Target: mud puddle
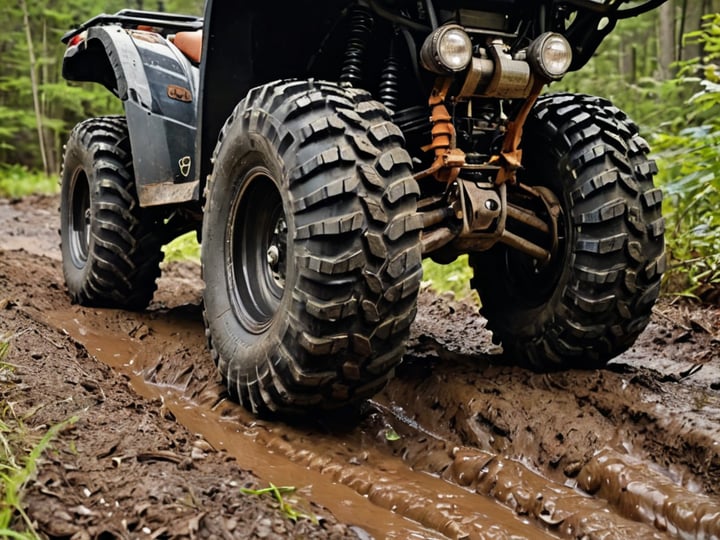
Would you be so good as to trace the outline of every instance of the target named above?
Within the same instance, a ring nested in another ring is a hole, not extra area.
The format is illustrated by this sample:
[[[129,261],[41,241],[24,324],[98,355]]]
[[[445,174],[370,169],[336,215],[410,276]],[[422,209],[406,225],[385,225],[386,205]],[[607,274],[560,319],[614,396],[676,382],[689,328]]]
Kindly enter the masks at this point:
[[[707,416],[720,417],[718,396],[706,396],[702,414],[674,411],[643,390],[645,374],[625,367],[618,374],[609,371],[540,375],[511,367],[492,366],[492,355],[468,356],[442,348],[445,359],[432,357],[437,341],[425,339],[424,353],[413,357],[413,348],[397,379],[369,405],[369,411],[357,429],[343,432],[327,425],[294,426],[258,420],[227,399],[207,358],[198,307],[188,305],[130,318],[122,312],[76,308],[45,313],[46,320],[84,345],[90,353],[127,376],[136,390],[149,399],[161,398],[168,414],[238,460],[240,466],[277,485],[302,486],[302,495],[327,507],[341,521],[359,524],[375,538],[606,538],[720,537],[720,502],[703,494],[702,468],[717,476],[719,424],[702,420]],[[670,455],[669,442],[698,454],[695,458],[684,456],[685,463],[652,463],[643,446],[659,443],[646,427],[641,435],[630,431],[643,417],[658,430],[673,430],[673,440],[663,442],[663,454]]]
[[[216,380],[197,376],[192,365],[170,367],[172,360],[155,348],[182,338],[186,342],[203,340],[199,321],[183,320],[166,321],[147,318],[129,333],[137,336],[93,330],[99,318],[113,317],[112,311],[96,310],[89,314],[81,307],[65,311],[45,312],[45,321],[62,330],[84,345],[88,352],[128,377],[134,389],[146,399],[161,398],[167,412],[192,431],[201,435],[215,448],[224,450],[237,459],[239,466],[250,470],[264,480],[277,485],[303,486],[300,493],[328,508],[341,521],[359,524],[375,538],[403,539],[408,538],[556,538],[554,534],[539,529],[523,516],[519,516],[490,498],[477,496],[470,491],[434,475],[417,473],[389,452],[378,448],[378,440],[388,443],[389,424],[381,424],[376,433],[353,429],[350,433],[324,432],[314,428],[297,428],[258,420],[237,405],[225,399],[223,389]]]

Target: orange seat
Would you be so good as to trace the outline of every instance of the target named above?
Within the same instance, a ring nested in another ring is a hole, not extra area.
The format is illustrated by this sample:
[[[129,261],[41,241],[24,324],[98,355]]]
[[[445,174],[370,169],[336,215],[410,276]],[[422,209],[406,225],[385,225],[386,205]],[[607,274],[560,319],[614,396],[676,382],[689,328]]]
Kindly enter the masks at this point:
[[[185,31],[176,33],[173,42],[178,49],[193,62],[200,63],[202,50],[202,44],[203,34],[201,29],[196,31]]]

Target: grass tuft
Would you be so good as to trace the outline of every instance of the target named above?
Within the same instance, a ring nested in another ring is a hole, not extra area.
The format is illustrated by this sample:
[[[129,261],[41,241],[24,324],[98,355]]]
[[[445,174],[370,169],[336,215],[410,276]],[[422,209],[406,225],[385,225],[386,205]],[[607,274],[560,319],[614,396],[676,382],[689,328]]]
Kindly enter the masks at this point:
[[[53,439],[66,427],[76,422],[78,418],[73,417],[48,429],[43,436],[39,437],[26,428],[21,419],[17,417],[11,403],[5,401],[0,412],[0,538],[9,538],[21,540],[35,540],[40,538],[23,508],[22,497],[28,482],[32,479],[37,469],[38,461]],[[5,362],[10,349],[10,338],[0,337],[0,380],[6,380],[5,374],[13,369]],[[22,522],[24,531],[11,530],[17,520],[18,515]]]
[[[300,511],[295,508],[297,501],[290,501],[286,499],[286,495],[291,495],[295,493],[296,487],[286,486],[278,487],[271,483],[269,487],[258,489],[240,488],[241,494],[257,496],[269,495],[275,499],[279,504],[279,508],[287,518],[293,521],[297,521],[300,519],[305,519],[309,520],[316,525],[318,524],[318,519],[313,513]]]

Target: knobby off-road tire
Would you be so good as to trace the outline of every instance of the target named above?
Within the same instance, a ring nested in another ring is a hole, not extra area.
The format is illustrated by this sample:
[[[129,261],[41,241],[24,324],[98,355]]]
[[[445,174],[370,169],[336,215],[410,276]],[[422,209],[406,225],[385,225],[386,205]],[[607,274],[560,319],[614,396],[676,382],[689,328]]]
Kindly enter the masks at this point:
[[[139,310],[145,308],[152,299],[163,256],[161,235],[162,223],[153,211],[143,209],[138,205],[129,140],[125,118],[113,116],[86,120],[73,128],[66,146],[61,184],[61,246],[64,276],[72,300],[80,304]]]
[[[606,100],[584,95],[558,94],[541,97],[526,124],[523,139],[523,167],[521,182],[549,187],[562,203],[558,256],[545,268],[534,269],[532,259],[502,245],[470,258],[475,274],[473,285],[480,293],[483,314],[509,359],[542,369],[599,367],[628,348],[648,323],[652,307],[659,293],[661,276],[665,268],[664,221],[661,215],[662,192],[653,186],[654,162],[648,159],[648,146],[626,115]]]
[[[221,132],[207,189],[202,236],[202,269],[206,287],[204,295],[206,332],[212,354],[232,396],[254,412],[293,414],[311,410],[334,409],[357,403],[381,389],[403,354],[405,338],[416,311],[416,299],[422,274],[419,232],[423,222],[415,207],[419,189],[410,172],[411,163],[400,130],[390,121],[388,111],[364,92],[321,81],[276,82],[255,89],[238,105]]]

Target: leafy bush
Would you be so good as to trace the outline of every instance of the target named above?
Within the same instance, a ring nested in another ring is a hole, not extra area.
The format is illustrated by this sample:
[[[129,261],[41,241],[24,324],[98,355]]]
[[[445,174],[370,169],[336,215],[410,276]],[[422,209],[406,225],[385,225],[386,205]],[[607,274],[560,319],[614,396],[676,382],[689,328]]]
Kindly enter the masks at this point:
[[[660,169],[658,180],[666,193],[665,210],[668,225],[666,236],[671,263],[670,271],[668,275],[670,287],[674,292],[710,300],[720,291],[720,164],[720,71],[716,63],[720,56],[720,13],[707,18],[702,30],[686,36],[704,45],[706,56],[682,66],[676,83],[696,92],[687,102],[687,112],[681,125],[674,125],[664,133],[655,134],[653,141]]]
[[[456,298],[461,299],[467,298],[473,294],[470,285],[470,280],[472,277],[472,270],[468,264],[468,255],[461,255],[454,261],[446,265],[442,265],[434,262],[429,259],[423,260],[423,280],[429,283],[430,287],[438,292],[452,292]]]
[[[176,238],[162,248],[165,254],[164,260],[167,262],[176,261],[187,261],[200,262],[200,246],[197,241],[197,237],[195,232],[189,232]]]
[[[59,190],[58,177],[47,176],[41,172],[31,171],[24,167],[19,165],[0,165],[0,196],[7,197],[20,197],[31,194],[42,193],[57,193]]]

